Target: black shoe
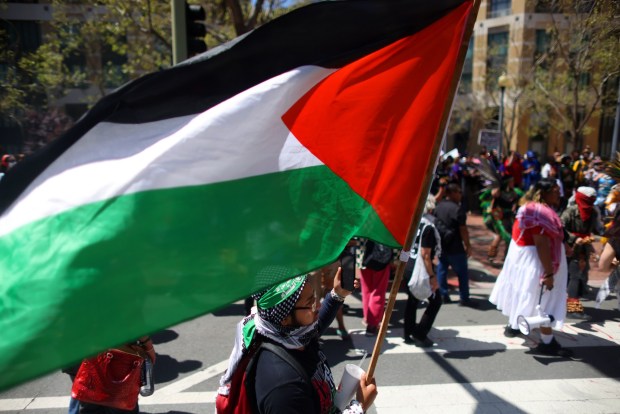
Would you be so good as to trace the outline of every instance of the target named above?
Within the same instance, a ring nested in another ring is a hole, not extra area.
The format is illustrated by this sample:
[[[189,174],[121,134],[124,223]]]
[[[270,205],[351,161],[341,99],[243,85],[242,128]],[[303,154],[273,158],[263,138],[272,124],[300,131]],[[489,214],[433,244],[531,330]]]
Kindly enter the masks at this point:
[[[443,295],[442,298],[442,303],[444,304],[448,304],[452,303],[452,301],[449,295]]]
[[[573,353],[572,350],[564,348],[557,342],[555,338],[548,344],[546,344],[541,341],[535,349],[538,352],[545,355],[550,355],[563,357],[568,358],[572,357]]]
[[[428,348],[434,346],[434,342],[427,337],[421,338],[417,338],[412,336],[413,344],[417,347],[424,348]]]
[[[574,319],[586,321],[590,321],[592,318],[591,316],[586,314],[582,312],[568,312],[566,315],[566,317],[570,319]]]
[[[459,303],[459,306],[463,307],[478,308],[479,306],[479,304],[469,299],[465,300],[461,300]]]
[[[405,344],[414,344],[414,341],[412,337],[408,335],[404,337],[404,340]]]
[[[504,336],[509,338],[513,338],[519,336],[521,333],[519,329],[514,329],[509,325],[507,325],[504,330]]]
[[[365,334],[365,336],[370,337],[377,336],[378,332],[378,328],[377,326],[371,327],[373,326],[367,326]]]

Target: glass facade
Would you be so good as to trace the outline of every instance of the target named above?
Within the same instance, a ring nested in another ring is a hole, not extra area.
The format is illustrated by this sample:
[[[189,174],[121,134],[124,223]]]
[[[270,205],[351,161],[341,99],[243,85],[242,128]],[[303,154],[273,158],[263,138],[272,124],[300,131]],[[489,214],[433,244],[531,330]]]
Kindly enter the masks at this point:
[[[488,34],[487,43],[487,86],[491,89],[497,89],[497,79],[502,73],[506,71],[508,59],[508,49],[509,35],[508,31],[500,31],[502,32],[490,33]]]
[[[510,15],[512,8],[512,4],[511,0],[489,0],[487,8],[487,18],[493,18],[505,16]]]

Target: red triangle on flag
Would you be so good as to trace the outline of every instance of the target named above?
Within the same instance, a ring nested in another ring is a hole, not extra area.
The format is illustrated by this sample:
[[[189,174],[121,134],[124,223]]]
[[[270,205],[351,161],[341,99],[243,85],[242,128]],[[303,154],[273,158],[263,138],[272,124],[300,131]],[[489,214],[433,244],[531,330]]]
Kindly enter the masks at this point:
[[[299,141],[327,166],[350,185],[353,190],[371,204],[387,228],[399,243],[404,244],[410,222],[421,194],[423,179],[432,162],[431,154],[450,89],[471,3],[465,3],[431,25],[411,36],[401,39],[338,70],[323,80],[296,102],[281,118]]]

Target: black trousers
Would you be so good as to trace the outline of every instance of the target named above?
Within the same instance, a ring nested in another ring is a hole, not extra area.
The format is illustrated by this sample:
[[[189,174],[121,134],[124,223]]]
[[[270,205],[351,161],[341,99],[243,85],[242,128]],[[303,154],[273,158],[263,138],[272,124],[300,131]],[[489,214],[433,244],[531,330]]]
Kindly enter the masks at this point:
[[[420,319],[420,323],[416,323],[417,317],[417,309],[421,301],[414,297],[407,287],[406,291],[407,295],[407,299],[404,316],[404,337],[414,336],[419,339],[426,338],[431,329],[442,303],[441,296],[437,290],[428,299],[428,305]],[[410,258],[407,263],[403,278],[408,282],[411,277],[415,261]]]
[[[590,266],[587,260],[584,270],[579,270],[579,260],[571,259],[568,264],[568,280],[567,293],[569,298],[578,298],[584,296],[587,292],[587,286],[589,270]]]

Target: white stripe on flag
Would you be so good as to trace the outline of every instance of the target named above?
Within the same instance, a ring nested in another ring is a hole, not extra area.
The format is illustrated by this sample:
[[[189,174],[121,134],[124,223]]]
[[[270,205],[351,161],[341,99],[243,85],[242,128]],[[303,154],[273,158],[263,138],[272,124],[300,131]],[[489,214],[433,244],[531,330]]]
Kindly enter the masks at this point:
[[[243,92],[201,114],[136,125],[101,122],[86,134],[36,179],[0,220],[0,236],[34,220],[63,212],[78,206],[119,196],[148,190],[201,185],[239,179],[287,170],[322,164],[290,134],[280,118],[303,94],[335,70],[312,66],[306,66],[276,77]]]

